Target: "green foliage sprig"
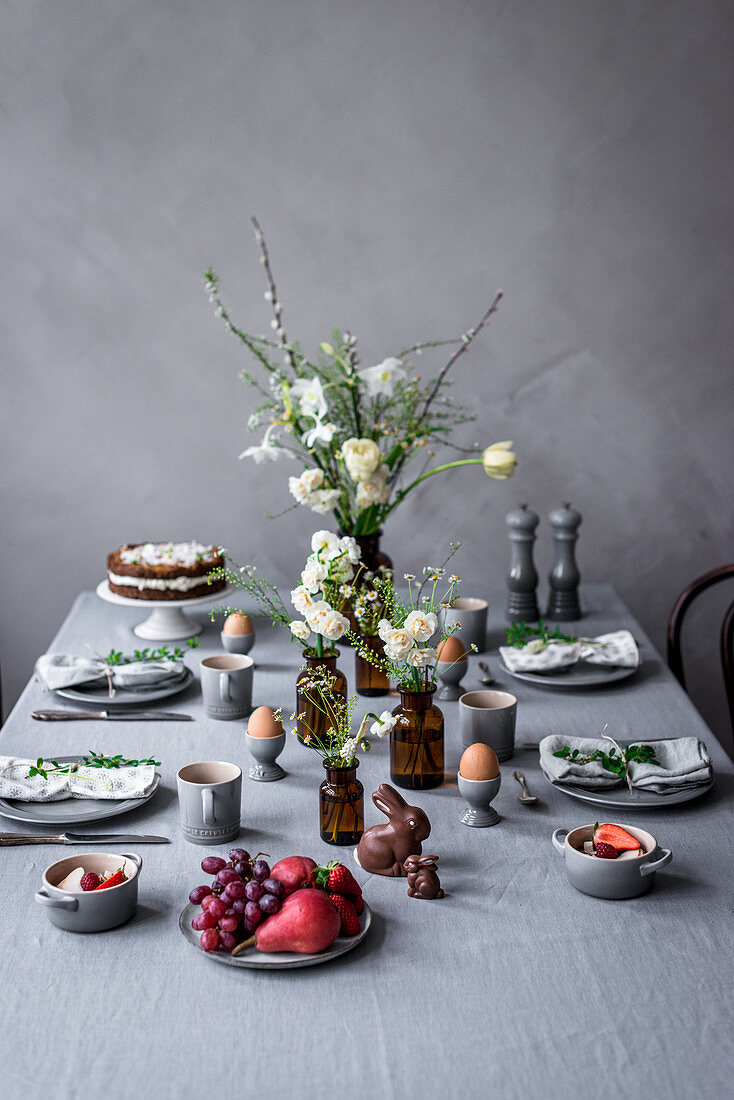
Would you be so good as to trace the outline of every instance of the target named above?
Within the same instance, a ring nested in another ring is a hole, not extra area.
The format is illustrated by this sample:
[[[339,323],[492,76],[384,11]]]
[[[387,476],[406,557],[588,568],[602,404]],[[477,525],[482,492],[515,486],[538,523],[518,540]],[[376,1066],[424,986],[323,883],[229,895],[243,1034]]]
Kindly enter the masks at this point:
[[[112,666],[118,666],[135,662],[153,661],[165,659],[182,659],[186,652],[176,645],[173,651],[169,650],[168,646],[164,645],[157,649],[134,650],[132,655],[127,655],[122,652],[111,649],[107,656],[103,658],[105,664]],[[195,635],[186,640],[186,645],[191,649],[199,647],[199,639]]]
[[[30,766],[28,773],[28,778],[39,776],[46,781],[50,774],[64,773],[71,774],[81,768],[118,769],[122,767],[153,766],[159,767],[162,763],[151,757],[144,759],[127,759],[120,754],[113,756],[109,756],[89,750],[88,754],[84,755],[81,764],[74,762],[60,763],[56,760],[46,760],[42,757],[38,758],[35,764]]]
[[[540,640],[546,645],[555,642],[574,643],[579,641],[579,637],[563,633],[557,626],[553,629],[541,619],[536,625],[527,624],[523,621],[514,623],[506,628],[506,638],[508,645],[518,648],[523,648],[529,641]]]
[[[655,748],[648,744],[636,744],[623,747],[610,736],[606,734],[607,724],[602,731],[602,738],[610,741],[613,747],[607,753],[601,748],[585,755],[578,749],[572,749],[567,744],[553,753],[554,757],[565,759],[576,765],[585,766],[593,762],[600,762],[603,768],[626,782],[631,793],[632,789],[629,767],[632,762],[649,764],[660,767],[664,766],[655,756]]]

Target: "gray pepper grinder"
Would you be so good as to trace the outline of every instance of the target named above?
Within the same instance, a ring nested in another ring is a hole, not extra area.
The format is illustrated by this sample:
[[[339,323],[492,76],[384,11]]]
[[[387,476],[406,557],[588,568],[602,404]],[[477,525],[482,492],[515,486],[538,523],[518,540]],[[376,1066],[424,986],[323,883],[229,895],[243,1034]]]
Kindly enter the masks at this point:
[[[555,563],[549,575],[550,593],[547,614],[547,619],[570,622],[581,618],[581,612],[578,596],[580,573],[575,560],[575,546],[578,536],[578,528],[582,520],[580,513],[573,509],[569,503],[564,503],[562,507],[550,513],[549,518],[553,531]]]
[[[511,561],[507,579],[509,594],[507,609],[507,618],[511,621],[523,621],[536,624],[540,616],[536,597],[536,589],[538,582],[538,574],[533,561],[533,547],[536,537],[535,531],[539,522],[539,516],[525,504],[521,504],[518,508],[507,515],[506,519],[511,547]]]

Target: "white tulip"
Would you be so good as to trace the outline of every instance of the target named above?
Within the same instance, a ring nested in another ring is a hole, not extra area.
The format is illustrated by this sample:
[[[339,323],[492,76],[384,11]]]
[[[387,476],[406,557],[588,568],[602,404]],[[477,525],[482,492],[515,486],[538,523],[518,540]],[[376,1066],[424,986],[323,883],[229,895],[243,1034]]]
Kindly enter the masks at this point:
[[[482,462],[486,473],[493,479],[504,480],[511,477],[517,464],[517,457],[511,449],[513,445],[512,441],[504,441],[492,445],[485,449],[482,456]]]

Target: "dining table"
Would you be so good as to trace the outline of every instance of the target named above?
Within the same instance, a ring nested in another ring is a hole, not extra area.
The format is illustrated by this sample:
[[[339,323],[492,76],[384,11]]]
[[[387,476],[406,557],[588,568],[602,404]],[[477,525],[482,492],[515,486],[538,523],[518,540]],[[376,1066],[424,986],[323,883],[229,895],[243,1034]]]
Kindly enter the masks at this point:
[[[195,678],[183,692],[154,704],[193,721],[37,721],[30,712],[44,708],[78,709],[30,680],[0,732],[0,754],[33,759],[96,752],[160,760],[160,786],[150,801],[123,816],[83,826],[89,832],[147,833],[167,836],[171,843],[119,849],[141,854],[138,909],[129,923],[105,932],[85,934],[59,930],[33,898],[48,864],[83,848],[30,845],[0,849],[3,895],[0,946],[2,1093],[9,1098],[318,1098],[497,1098],[501,1100],[717,1098],[730,1095],[734,1073],[734,766],[611,584],[581,585],[583,618],[567,628],[590,636],[627,627],[638,642],[642,665],[625,680],[576,690],[515,680],[498,666],[497,646],[504,643],[506,588],[467,582],[461,587],[488,600],[487,649],[469,659],[463,690],[481,688],[478,660],[487,660],[499,687],[518,698],[514,756],[501,764],[501,787],[493,803],[501,820],[490,828],[463,825],[457,770],[462,751],[458,701],[439,703],[445,717],[446,781],[434,790],[402,793],[429,816],[432,829],[422,851],[437,855],[443,899],[409,898],[405,879],[365,874],[347,849],[325,844],[319,835],[319,786],[324,775],[321,758],[289,733],[301,653],[283,630],[255,617],[253,704],[282,708],[289,735],[279,761],[288,775],[278,782],[251,781],[244,720],[218,721],[204,714],[199,681],[200,659],[221,653],[221,616],[212,622],[205,607],[190,612],[205,629],[184,657]],[[183,937],[178,920],[192,887],[212,880],[199,868],[202,858],[234,846],[199,847],[185,840],[179,823],[175,773],[187,762],[230,761],[243,769],[240,846],[274,861],[289,855],[309,855],[321,865],[338,858],[353,870],[373,915],[369,932],[354,950],[320,966],[260,971],[223,965]],[[619,741],[695,736],[707,743],[716,781],[706,794],[685,803],[622,810],[586,805],[549,784],[539,767],[538,741],[550,733],[598,737],[604,726]],[[674,855],[648,894],[627,900],[602,900],[574,890],[550,838],[555,829],[592,824],[597,819],[641,827]],[[88,590],[77,597],[48,652],[107,654],[141,647],[132,631],[146,607],[115,606]],[[389,776],[389,739],[372,739],[371,751],[359,757],[367,827],[385,821],[369,797]],[[358,700],[357,717],[397,706],[394,694]],[[522,804],[512,770],[521,770],[538,803]],[[44,827],[0,818],[0,830],[42,834]],[[354,690],[354,652],[344,645],[338,662]]]

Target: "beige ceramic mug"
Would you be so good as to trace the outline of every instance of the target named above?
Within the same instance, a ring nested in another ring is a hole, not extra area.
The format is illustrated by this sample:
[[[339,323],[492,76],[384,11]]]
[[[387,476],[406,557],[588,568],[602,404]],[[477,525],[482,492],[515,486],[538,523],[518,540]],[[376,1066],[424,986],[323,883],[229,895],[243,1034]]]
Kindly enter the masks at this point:
[[[241,786],[242,774],[240,767],[231,763],[219,761],[202,761],[184,766],[177,772],[177,780],[180,822],[185,838],[196,845],[217,844],[236,839],[240,831]]]
[[[517,708],[517,698],[508,692],[493,690],[478,690],[463,694],[459,700],[462,744],[464,748],[479,742],[489,745],[495,752],[499,761],[505,761],[513,757]]]

